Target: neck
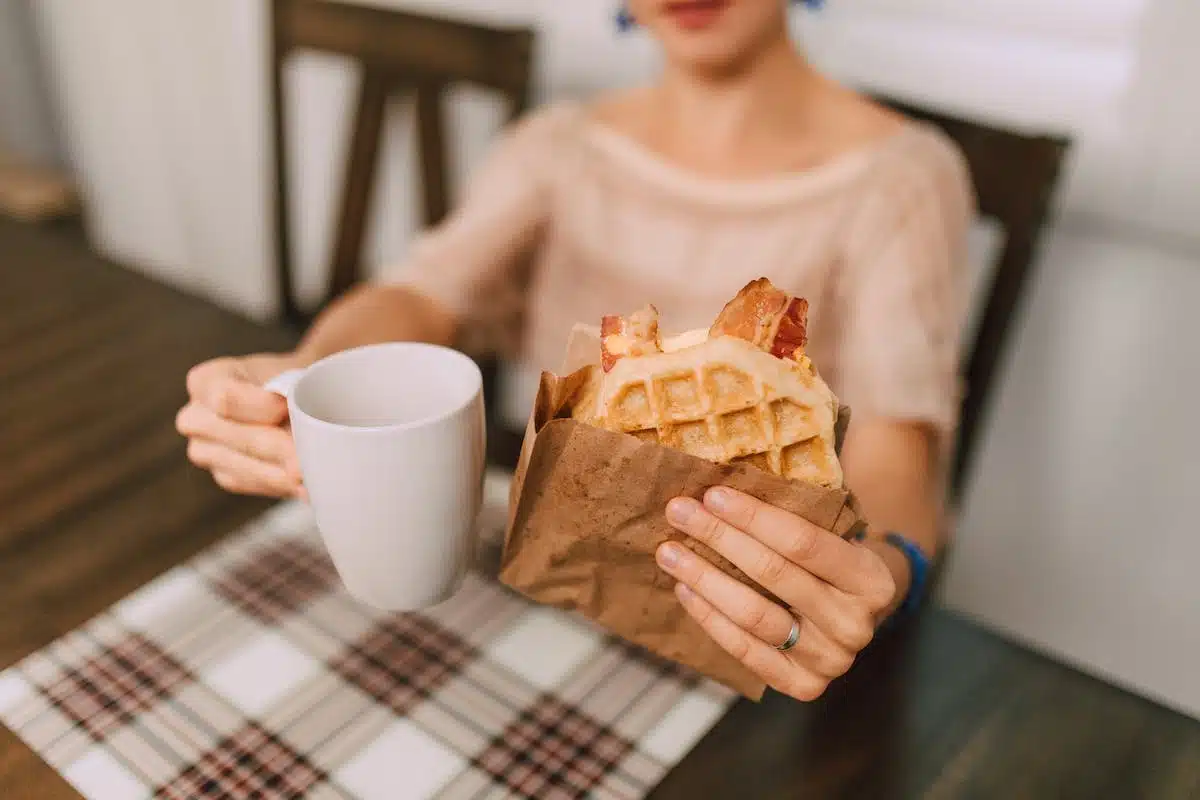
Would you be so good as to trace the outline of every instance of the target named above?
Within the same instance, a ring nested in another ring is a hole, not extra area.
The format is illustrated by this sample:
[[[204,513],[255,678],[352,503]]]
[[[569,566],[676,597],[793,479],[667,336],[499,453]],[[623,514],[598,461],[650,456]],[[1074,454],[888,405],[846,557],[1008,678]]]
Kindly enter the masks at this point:
[[[798,109],[804,108],[804,96],[813,96],[821,85],[821,78],[796,49],[784,31],[777,39],[767,44],[746,62],[723,71],[701,72],[668,66],[656,89],[661,131],[672,138],[683,137],[698,148],[722,148],[733,142],[744,142],[793,122]]]

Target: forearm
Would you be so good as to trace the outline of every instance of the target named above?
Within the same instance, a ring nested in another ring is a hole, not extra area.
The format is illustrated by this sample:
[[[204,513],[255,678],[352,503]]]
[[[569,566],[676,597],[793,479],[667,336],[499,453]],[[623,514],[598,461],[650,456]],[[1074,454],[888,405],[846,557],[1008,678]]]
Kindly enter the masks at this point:
[[[452,317],[427,298],[405,287],[369,285],[362,285],[351,290],[331,304],[316,320],[294,353],[298,362],[306,365],[329,355],[359,346],[394,341],[416,341],[449,346],[455,338],[456,322]]]
[[[907,596],[911,579],[908,560],[901,552],[880,538],[887,532],[895,532],[917,544],[931,558],[936,557],[941,547],[943,501],[939,494],[932,438],[919,426],[895,422],[864,420],[858,430],[853,424],[843,452],[843,462],[848,486],[855,492],[870,526],[870,533],[865,545],[879,554],[893,574],[897,589],[893,603],[881,614],[881,619],[892,613]]]

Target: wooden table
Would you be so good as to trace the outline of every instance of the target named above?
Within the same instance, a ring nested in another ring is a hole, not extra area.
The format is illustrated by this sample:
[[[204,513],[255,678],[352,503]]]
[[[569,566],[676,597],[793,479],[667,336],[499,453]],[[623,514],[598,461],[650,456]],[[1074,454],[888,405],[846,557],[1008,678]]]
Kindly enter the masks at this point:
[[[192,555],[268,507],[264,502],[227,496],[188,464],[171,420],[183,397],[183,377],[189,365],[212,355],[287,347],[294,337],[283,331],[263,329],[104,263],[88,252],[77,230],[69,227],[27,228],[0,221],[0,609],[0,667],[7,666],[73,628],[159,573]],[[934,611],[879,643],[844,681],[819,702],[807,706],[773,695],[759,705],[741,702],[655,791],[657,798],[758,797],[1200,798],[1200,724],[1010,644],[943,611]],[[75,798],[73,790],[8,731],[0,727],[0,798]]]

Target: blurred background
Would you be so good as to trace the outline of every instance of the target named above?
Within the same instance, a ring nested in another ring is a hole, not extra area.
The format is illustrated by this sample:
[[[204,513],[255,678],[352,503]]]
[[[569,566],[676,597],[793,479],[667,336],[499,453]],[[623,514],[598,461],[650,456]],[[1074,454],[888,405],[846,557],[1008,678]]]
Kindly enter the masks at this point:
[[[1193,410],[1200,385],[1200,181],[1199,4],[1192,0],[846,0],[796,17],[796,33],[817,63],[847,83],[988,128],[1069,142],[1058,182],[1029,189],[1051,194],[1049,219],[1002,358],[966,496],[943,599],[947,606],[1068,663],[1200,718],[1199,536],[1191,503],[1200,481],[1200,433]],[[18,328],[36,278],[15,271],[46,272],[46,291],[76,292],[91,279],[50,263],[57,258],[86,271],[85,252],[220,307],[229,330],[276,324],[283,309],[277,285],[275,146],[286,147],[293,275],[300,306],[311,309],[324,297],[353,124],[358,72],[353,58],[299,48],[283,65],[284,131],[272,129],[270,3],[241,0],[105,0],[0,0],[0,211],[0,315]],[[656,54],[642,35],[617,33],[610,0],[400,0],[369,4],[495,26],[532,28],[536,35],[529,101],[534,105],[642,80],[653,72]],[[365,276],[399,259],[425,216],[412,101],[398,95],[388,101],[361,261]],[[445,146],[451,199],[508,115],[502,96],[457,86],[446,105]],[[977,317],[1005,231],[982,219],[972,240]],[[35,342],[8,372],[4,392],[23,391],[16,376],[64,353]],[[522,428],[529,384],[518,379],[504,381],[506,417]],[[42,453],[45,474],[60,475],[78,460],[65,451],[57,461]],[[52,499],[32,524],[55,519]],[[9,486],[7,501],[33,483]],[[287,338],[264,333],[254,346]],[[149,322],[135,335],[157,336]]]

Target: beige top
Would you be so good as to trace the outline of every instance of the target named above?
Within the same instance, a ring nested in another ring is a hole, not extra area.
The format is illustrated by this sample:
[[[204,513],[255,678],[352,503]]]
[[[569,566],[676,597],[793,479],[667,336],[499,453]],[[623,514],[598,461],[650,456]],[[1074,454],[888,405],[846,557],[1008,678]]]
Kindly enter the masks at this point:
[[[420,237],[409,261],[388,272],[385,279],[410,284],[462,318],[468,346],[485,344],[549,370],[559,367],[570,329],[575,322],[598,324],[603,314],[628,313],[652,301],[661,312],[664,332],[708,327],[722,307],[746,282],[761,276],[810,301],[810,356],[820,373],[854,414],[923,421],[949,433],[957,423],[959,347],[965,312],[966,235],[975,207],[966,166],[955,146],[936,130],[913,123],[879,144],[805,172],[755,180],[720,180],[688,173],[590,117],[583,106],[556,105],[531,115],[508,130],[476,177],[463,205],[442,225]]]

